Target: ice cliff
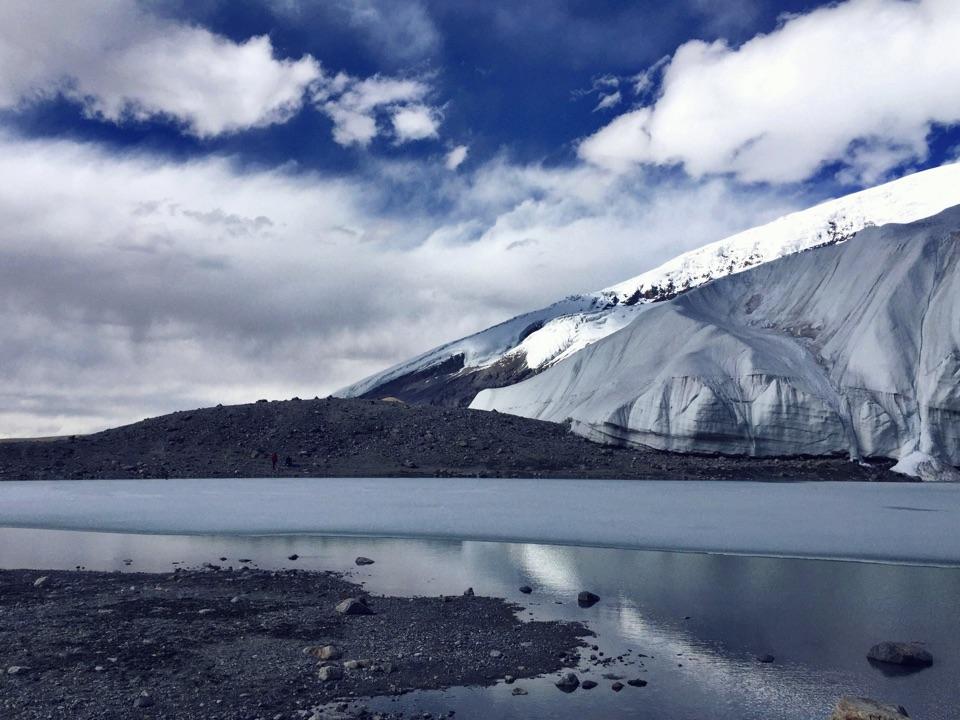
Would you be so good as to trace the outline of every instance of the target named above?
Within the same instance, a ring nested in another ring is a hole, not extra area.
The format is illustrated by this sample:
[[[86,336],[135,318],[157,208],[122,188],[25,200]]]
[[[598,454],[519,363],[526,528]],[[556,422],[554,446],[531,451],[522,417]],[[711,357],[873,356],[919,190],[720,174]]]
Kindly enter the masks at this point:
[[[575,431],[601,441],[640,444],[673,451],[765,455],[848,453],[852,458],[886,457],[899,459],[899,469],[929,479],[955,478],[960,459],[960,206],[925,220],[865,228],[850,239],[763,262],[741,272],[716,279],[663,302],[640,305],[630,323],[517,384],[480,391],[470,406],[560,422],[569,420]]]

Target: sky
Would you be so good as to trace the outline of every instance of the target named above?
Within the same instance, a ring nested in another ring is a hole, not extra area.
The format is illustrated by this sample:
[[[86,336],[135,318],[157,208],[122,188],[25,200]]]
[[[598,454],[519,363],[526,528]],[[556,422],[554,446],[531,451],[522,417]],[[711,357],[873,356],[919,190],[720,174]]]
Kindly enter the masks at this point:
[[[849,0],[833,3],[754,0],[527,0],[23,0],[0,2],[0,438],[88,432],[179,409],[256,400],[322,396],[398,361],[574,293],[596,290],[643,272],[682,252],[800,208],[960,157],[960,4],[952,0]]]

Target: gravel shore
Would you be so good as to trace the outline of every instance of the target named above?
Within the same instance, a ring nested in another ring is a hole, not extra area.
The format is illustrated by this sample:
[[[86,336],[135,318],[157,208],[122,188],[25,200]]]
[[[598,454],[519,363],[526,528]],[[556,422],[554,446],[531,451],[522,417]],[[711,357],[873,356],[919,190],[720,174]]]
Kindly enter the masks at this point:
[[[515,614],[520,608],[500,599],[475,596],[399,598],[367,595],[362,588],[335,574],[291,570],[275,572],[213,567],[162,574],[19,570],[0,572],[0,717],[10,720],[69,717],[78,720],[141,718],[189,719],[338,717],[338,706],[351,717],[364,715],[356,698],[404,693],[410,690],[493,684],[509,675],[520,680],[574,666],[588,628],[576,623],[521,622]],[[342,614],[335,606],[351,597],[373,614]]]

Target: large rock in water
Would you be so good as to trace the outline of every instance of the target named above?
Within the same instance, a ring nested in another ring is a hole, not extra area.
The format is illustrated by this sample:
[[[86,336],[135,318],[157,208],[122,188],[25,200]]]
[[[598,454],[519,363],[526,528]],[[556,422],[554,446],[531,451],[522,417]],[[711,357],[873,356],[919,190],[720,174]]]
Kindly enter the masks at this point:
[[[848,454],[852,457],[912,458],[910,469],[930,467],[916,458],[940,458],[939,478],[960,477],[950,466],[960,465],[960,215],[959,207],[911,224],[868,228],[845,242],[789,256],[707,284],[666,302],[644,306],[632,323],[522,383],[479,393],[471,406],[557,422],[569,421],[574,431],[597,440],[685,452],[723,452],[758,456]]]
[[[870,699],[862,698],[844,697],[836,705],[829,720],[904,720],[909,717],[903,707],[882,704]]]
[[[930,667],[933,663],[933,656],[921,644],[912,642],[908,643],[900,642],[882,642],[872,647],[866,656],[873,661],[912,667]]]

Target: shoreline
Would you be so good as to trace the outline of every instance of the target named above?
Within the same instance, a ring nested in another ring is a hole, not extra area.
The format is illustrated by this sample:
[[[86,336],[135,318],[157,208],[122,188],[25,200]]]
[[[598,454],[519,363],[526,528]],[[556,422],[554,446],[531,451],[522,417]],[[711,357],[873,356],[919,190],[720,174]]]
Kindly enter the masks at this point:
[[[705,548],[700,549],[659,546],[639,546],[546,540],[532,541],[520,538],[500,538],[411,534],[378,535],[366,533],[338,533],[311,531],[300,532],[252,533],[218,533],[204,532],[132,530],[89,527],[69,527],[2,523],[0,529],[101,534],[200,538],[204,537],[227,538],[339,538],[367,540],[433,541],[454,543],[461,542],[515,545],[535,545],[658,553],[755,558],[778,560],[787,560],[951,569],[960,569],[960,558],[952,562],[915,559],[834,555],[819,555],[739,551]],[[8,570],[23,570],[41,573],[46,571],[42,568],[19,567]]]
[[[372,595],[338,573],[297,570],[276,571],[214,566],[162,573],[70,571],[0,570],[0,712],[6,719],[31,720],[66,710],[70,717],[110,720],[138,716],[182,719],[252,717],[308,718],[317,708],[349,699],[403,694],[413,690],[492,685],[511,675],[518,682],[575,666],[590,630],[581,623],[519,620],[520,607],[503,599],[469,595],[402,597]],[[354,598],[374,612],[368,615],[341,614],[334,608],[346,598]],[[335,645],[337,657],[318,661],[318,647]],[[332,667],[324,681],[320,668]]]

